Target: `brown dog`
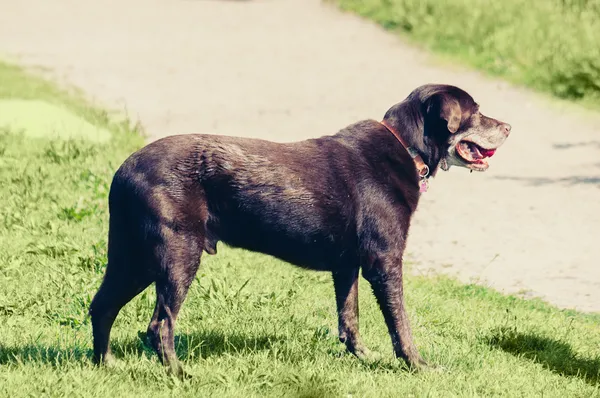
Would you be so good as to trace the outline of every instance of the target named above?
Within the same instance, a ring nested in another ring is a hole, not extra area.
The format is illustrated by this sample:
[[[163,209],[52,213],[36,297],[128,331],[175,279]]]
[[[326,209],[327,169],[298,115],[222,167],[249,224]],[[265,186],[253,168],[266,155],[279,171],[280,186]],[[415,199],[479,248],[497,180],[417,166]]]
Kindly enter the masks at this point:
[[[110,221],[107,268],[103,282],[90,307],[93,327],[95,360],[101,362],[109,357],[109,334],[115,318],[123,306],[152,283],[156,282],[157,302],[148,330],[149,340],[163,362],[181,372],[174,349],[175,321],[199,266],[202,251],[215,255],[218,242],[272,255],[302,267],[332,272],[339,318],[339,339],[358,357],[369,356],[358,332],[358,288],[359,268],[371,285],[385,318],[396,355],[413,367],[425,364],[414,345],[403,301],[402,260],[410,220],[430,173],[456,165],[479,171],[487,169],[487,160],[509,135],[510,125],[482,115],[472,97],[459,88],[445,85],[425,85],[414,90],[405,100],[389,109],[381,123],[371,120],[357,122],[334,135],[299,142],[283,144],[259,140],[197,134],[172,136],[153,142],[130,156],[115,174],[109,195]]]

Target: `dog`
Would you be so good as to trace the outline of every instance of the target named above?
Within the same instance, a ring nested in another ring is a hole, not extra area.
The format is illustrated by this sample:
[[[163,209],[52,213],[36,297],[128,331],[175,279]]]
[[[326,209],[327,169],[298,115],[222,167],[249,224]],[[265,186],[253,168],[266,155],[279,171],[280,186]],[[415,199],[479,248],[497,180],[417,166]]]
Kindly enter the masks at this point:
[[[411,218],[431,176],[454,165],[481,172],[488,168],[488,159],[508,138],[512,126],[479,113],[479,106],[469,94],[456,86],[429,84],[417,88],[386,112],[382,121],[366,120],[355,123],[332,135],[290,143],[276,143],[263,140],[203,134],[174,135],[153,142],[131,155],[115,173],[109,195],[108,261],[103,281],[90,306],[95,363],[104,363],[110,359],[109,338],[113,322],[122,307],[151,284],[155,282],[157,301],[147,332],[149,342],[163,363],[179,374],[183,371],[175,353],[174,330],[178,314],[198,269],[202,253],[217,254],[217,242],[270,255],[307,269],[331,272],[338,314],[339,338],[351,353],[360,358],[369,358],[371,354],[360,338],[358,317],[358,289],[359,271],[370,284],[384,316],[396,356],[415,369],[426,366],[413,341],[403,298],[402,260]]]

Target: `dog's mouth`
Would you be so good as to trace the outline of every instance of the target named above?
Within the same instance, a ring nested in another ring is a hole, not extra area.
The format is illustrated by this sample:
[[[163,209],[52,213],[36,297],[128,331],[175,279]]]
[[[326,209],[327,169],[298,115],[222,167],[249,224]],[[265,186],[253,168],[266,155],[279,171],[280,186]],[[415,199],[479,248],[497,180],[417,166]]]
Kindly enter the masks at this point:
[[[489,166],[489,165],[486,159],[494,155],[497,148],[484,148],[471,141],[463,140],[456,145],[456,151],[462,160],[467,163],[467,167],[476,170],[485,171]]]

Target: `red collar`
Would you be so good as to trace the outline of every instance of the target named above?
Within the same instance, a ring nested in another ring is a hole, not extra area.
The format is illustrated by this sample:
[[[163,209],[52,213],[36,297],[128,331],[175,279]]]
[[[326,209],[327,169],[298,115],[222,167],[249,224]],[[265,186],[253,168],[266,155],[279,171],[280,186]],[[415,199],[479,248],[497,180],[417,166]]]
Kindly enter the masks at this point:
[[[423,180],[427,179],[429,175],[430,170],[416,150],[416,149],[408,145],[394,128],[388,124],[385,120],[380,122],[388,131],[392,133],[395,137],[407,151],[413,160],[417,169],[419,177]]]

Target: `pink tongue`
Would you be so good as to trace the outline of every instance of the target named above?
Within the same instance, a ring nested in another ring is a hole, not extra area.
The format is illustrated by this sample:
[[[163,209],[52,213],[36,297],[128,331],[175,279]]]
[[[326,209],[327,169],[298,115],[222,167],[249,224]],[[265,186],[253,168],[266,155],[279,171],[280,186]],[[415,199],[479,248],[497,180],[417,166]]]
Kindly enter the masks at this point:
[[[486,149],[480,148],[480,153],[485,157],[489,157],[493,156],[496,150],[497,149]]]

